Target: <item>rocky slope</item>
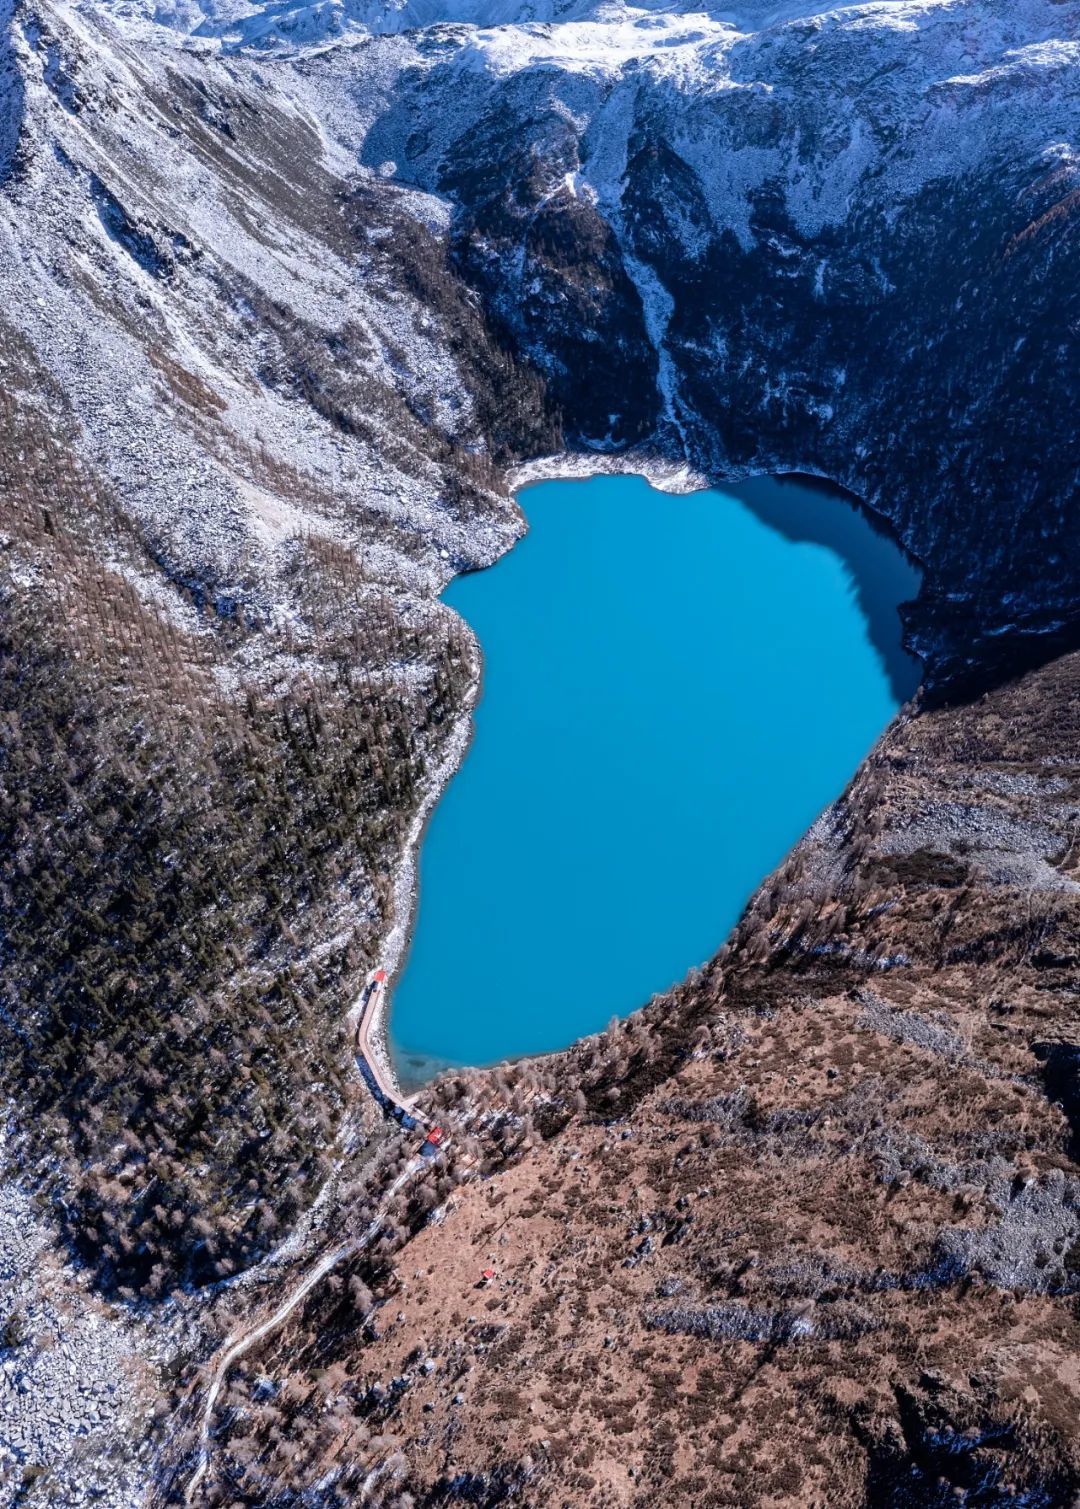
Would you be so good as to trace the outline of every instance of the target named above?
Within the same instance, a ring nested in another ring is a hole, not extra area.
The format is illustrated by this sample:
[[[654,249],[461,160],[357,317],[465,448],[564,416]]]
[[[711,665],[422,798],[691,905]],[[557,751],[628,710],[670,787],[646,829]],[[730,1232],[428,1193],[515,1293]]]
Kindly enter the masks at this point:
[[[438,204],[361,181],[297,99],[219,65],[129,43],[101,18],[25,9],[6,16],[0,422],[3,760],[0,997],[7,1173],[23,1184],[7,1262],[63,1239],[49,1281],[57,1304],[79,1268],[109,1302],[123,1351],[130,1326],[123,1307],[197,1294],[255,1262],[287,1236],[359,1134],[344,1017],[393,919],[393,879],[416,807],[463,722],[477,675],[476,646],[434,595],[453,567],[492,559],[520,529],[494,463],[550,429],[537,382],[522,374],[447,269]],[[120,1469],[89,1473],[95,1455],[134,1450],[138,1435],[109,1433],[121,1401],[97,1417],[40,1411],[3,1433],[5,1502],[24,1476],[44,1502],[75,1502],[89,1480],[126,1481]],[[31,1351],[49,1338],[18,1318],[12,1289],[13,1369],[32,1378]],[[137,1384],[138,1368],[115,1379],[120,1395]]]
[[[436,1085],[431,1105],[467,1151],[442,1184],[400,1209],[378,1253],[337,1273],[233,1376],[215,1440],[219,1486],[246,1503],[297,1503],[317,1482],[322,1505],[351,1504],[371,1478],[387,1503],[670,1505],[1072,1505],[1080,1485],[1077,1283],[1080,1263],[1076,962],[1080,901],[1077,841],[1080,657],[1071,655],[968,706],[905,718],[892,729],[845,794],[758,895],[723,957],[671,996],[566,1055]]]
[[[3,713],[0,1023],[12,1179],[9,1266],[28,1252],[41,1275],[10,1308],[10,1377],[49,1379],[54,1315],[71,1306],[72,1367],[90,1401],[97,1357],[128,1357],[108,1408],[23,1409],[17,1384],[1,1411],[8,1502],[70,1502],[105,1480],[116,1504],[183,1491],[203,1373],[183,1371],[266,1297],[238,1273],[276,1275],[370,1213],[405,1151],[373,1125],[344,1055],[344,1015],[390,927],[406,834],[466,719],[478,676],[477,646],[435,596],[452,571],[494,560],[522,527],[506,488],[514,466],[567,449],[600,465],[673,465],[707,477],[798,468],[840,481],[884,519],[926,572],[907,626],[935,702],[992,696],[905,722],[750,913],[730,958],[609,1041],[515,1074],[447,1083],[456,1149],[357,1273],[333,1276],[298,1317],[284,1379],[239,1376],[203,1496],[262,1504],[390,1498],[632,1502],[677,1483],[677,1502],[998,1502],[1065,1503],[1076,1488],[1075,1441],[1060,1400],[1071,1397],[1075,1147],[1055,1102],[1073,1097],[1073,659],[1004,686],[1003,676],[1069,646],[1080,614],[1080,562],[1074,537],[1080,8],[1070,0],[891,0],[840,9],[754,5],[707,13],[615,5],[69,5],[53,0],[0,13]],[[495,1254],[501,1277],[456,1320],[422,1283],[399,1303],[409,1272],[476,1282],[461,1232]],[[181,1379],[190,1419],[131,1430]],[[681,1389],[674,1414],[631,1397],[644,1377],[657,1398]],[[787,1474],[765,1462],[775,1430],[791,1445]],[[620,1180],[618,1210],[586,1189]]]
[[[639,443],[687,457],[706,475],[795,468],[839,480],[884,516],[928,572],[910,631],[936,685],[1023,662],[1027,639],[1075,636],[1077,571],[1064,514],[1077,482],[1070,428],[1078,320],[1071,266],[1077,200],[1078,10],[1066,0],[1027,0],[1017,5],[898,0],[837,8],[751,6],[708,12],[580,3],[515,11],[478,1],[465,7],[385,6],[192,9],[171,15],[177,37],[214,38],[233,58],[294,56],[317,112],[373,172],[449,198],[455,261],[511,343],[543,371],[573,442],[606,451]],[[344,35],[347,46],[312,48],[313,42]]]
[[[1075,631],[1077,564],[1065,519],[1078,482],[1071,421],[1077,369],[1075,279],[1080,12],[1068,4],[985,6],[902,3],[852,7],[747,34],[698,17],[636,13],[551,27],[417,36],[364,146],[365,157],[456,201],[456,255],[516,339],[548,373],[580,440],[605,448],[647,439],[686,454],[707,474],[799,468],[839,480],[885,517],[926,570],[925,590],[909,627],[934,685],[1018,652],[1022,635]]]

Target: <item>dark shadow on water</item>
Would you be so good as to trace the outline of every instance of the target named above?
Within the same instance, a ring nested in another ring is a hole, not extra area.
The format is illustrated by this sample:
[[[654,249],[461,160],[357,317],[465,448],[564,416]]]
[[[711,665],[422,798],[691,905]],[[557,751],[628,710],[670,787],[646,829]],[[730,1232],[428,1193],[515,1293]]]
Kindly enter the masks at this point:
[[[840,556],[850,572],[859,608],[866,620],[870,639],[886,670],[894,697],[903,704],[916,692],[922,676],[919,662],[904,649],[896,604],[914,600],[920,589],[921,575],[882,523],[867,512],[856,498],[831,483],[801,475],[786,477],[763,477],[736,484],[722,484],[720,489],[738,498],[762,522],[795,543],[819,544]]]
[[[915,599],[921,587],[920,573],[885,527],[864,509],[856,497],[827,482],[794,473],[786,477],[761,477],[738,483],[717,483],[711,504],[722,510],[725,498],[737,500],[764,528],[790,543],[811,545],[827,550],[843,564],[850,591],[896,702],[905,703],[915,694],[922,678],[919,663],[904,651],[898,605]],[[420,1089],[444,1071],[464,1068],[464,1062],[491,1063],[478,1049],[476,1059],[456,1061],[419,1050],[402,1050],[390,1030],[391,1056],[404,1093]],[[676,500],[653,495],[658,510],[654,529],[662,531],[665,510],[677,507]],[[779,600],[772,610],[778,619],[788,610]],[[451,1040],[438,1045],[457,1052],[462,1045]],[[405,968],[414,968],[411,945]],[[603,538],[596,536],[596,548],[603,548]],[[581,1030],[568,1031],[568,1042]],[[645,487],[644,479],[636,479],[638,487]],[[519,497],[528,514],[527,499]],[[420,882],[430,884],[430,874]]]

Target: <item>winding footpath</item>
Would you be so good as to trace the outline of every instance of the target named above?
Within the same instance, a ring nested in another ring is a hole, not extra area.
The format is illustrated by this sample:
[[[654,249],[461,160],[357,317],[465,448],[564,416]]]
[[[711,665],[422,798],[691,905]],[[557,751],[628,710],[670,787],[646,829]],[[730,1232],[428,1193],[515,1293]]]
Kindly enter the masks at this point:
[[[210,1467],[210,1437],[216,1405],[229,1370],[238,1360],[284,1322],[292,1312],[335,1266],[367,1248],[378,1233],[393,1201],[410,1179],[432,1165],[429,1157],[416,1155],[388,1188],[373,1220],[361,1235],[329,1251],[314,1266],[271,1316],[255,1327],[238,1333],[221,1352],[209,1386],[201,1418],[198,1459],[183,1500],[190,1506]],[[358,1070],[382,1110],[409,1131],[425,1124],[423,1120],[413,1115],[397,1099],[397,1089],[384,1074],[378,1055],[371,1050],[368,1032],[377,1015],[385,989],[386,973],[381,969],[374,972],[367,981],[356,1036],[356,1062]]]
[[[271,1317],[253,1329],[239,1333],[228,1343],[215,1368],[203,1410],[196,1467],[185,1492],[184,1503],[190,1506],[210,1467],[210,1436],[216,1404],[230,1366],[284,1321],[293,1310],[335,1266],[368,1246],[377,1234],[391,1202],[409,1180],[431,1164],[431,1158],[416,1157],[386,1192],[375,1219],[361,1236],[328,1252],[314,1267]],[[474,682],[441,763],[412,822],[404,847],[404,858],[396,877],[394,893],[394,925],[384,944],[384,958],[391,971],[396,968],[405,947],[415,898],[416,856],[423,829],[432,808],[464,756],[469,741],[472,712],[479,683],[479,647],[473,635]],[[379,1051],[371,1045],[371,1031],[379,1019],[386,987],[387,969],[373,970],[365,985],[356,1032],[355,1061],[358,1071],[382,1110],[406,1129],[426,1127],[426,1118],[411,1112],[413,1097],[399,1100],[400,1092]],[[264,1271],[280,1262],[288,1260],[310,1233],[293,1232],[260,1268]],[[329,1195],[336,1178],[336,1169],[321,1190],[316,1207]]]
[[[279,1326],[333,1268],[366,1248],[378,1233],[391,1203],[406,1183],[425,1167],[424,1161],[417,1156],[391,1184],[374,1219],[360,1236],[333,1249],[322,1258],[270,1317],[252,1329],[239,1334],[222,1353],[213,1374],[202,1414],[198,1462],[185,1493],[185,1504],[191,1504],[209,1468],[210,1460],[210,1435],[215,1407],[228,1372],[235,1362]]]

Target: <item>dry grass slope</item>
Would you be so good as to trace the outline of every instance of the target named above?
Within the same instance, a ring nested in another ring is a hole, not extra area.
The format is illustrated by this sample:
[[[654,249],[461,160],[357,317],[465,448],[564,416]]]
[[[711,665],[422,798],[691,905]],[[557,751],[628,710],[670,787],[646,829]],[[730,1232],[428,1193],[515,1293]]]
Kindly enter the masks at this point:
[[[705,973],[609,1032],[551,1059],[442,1079],[429,1094],[482,1178],[450,1179],[401,1210],[380,1251],[312,1296],[266,1349],[235,1372],[215,1446],[222,1471],[205,1502],[284,1506],[304,1502],[318,1482],[321,1503],[347,1505],[368,1482],[388,1505],[806,1506],[1071,1504],[1080,1485],[1077,1293],[1080,1288],[1080,1184],[1075,1163],[1078,1020],[1074,979],[1080,932],[1075,835],[1080,769],[1068,754],[1080,737],[1080,657],[1070,656],[963,708],[931,710],[897,725],[836,806],[757,895],[730,947]]]

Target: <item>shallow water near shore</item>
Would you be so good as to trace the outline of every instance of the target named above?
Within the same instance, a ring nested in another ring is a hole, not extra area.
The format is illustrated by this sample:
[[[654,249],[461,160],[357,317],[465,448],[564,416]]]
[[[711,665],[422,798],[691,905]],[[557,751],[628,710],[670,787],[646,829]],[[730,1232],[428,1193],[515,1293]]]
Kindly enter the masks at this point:
[[[918,666],[901,650],[897,605],[918,592],[919,575],[894,545],[840,495],[813,482],[765,479],[679,497],[661,493],[637,476],[609,476],[531,485],[519,495],[530,531],[494,568],[452,581],[444,597],[476,631],[484,654],[484,679],[473,744],[434,812],[420,855],[418,913],[411,948],[392,1000],[388,1035],[402,1083],[415,1085],[444,1063],[477,1064],[559,1048],[636,1008],[710,957],[726,938],[750,894],[837,794],[918,680]]]

